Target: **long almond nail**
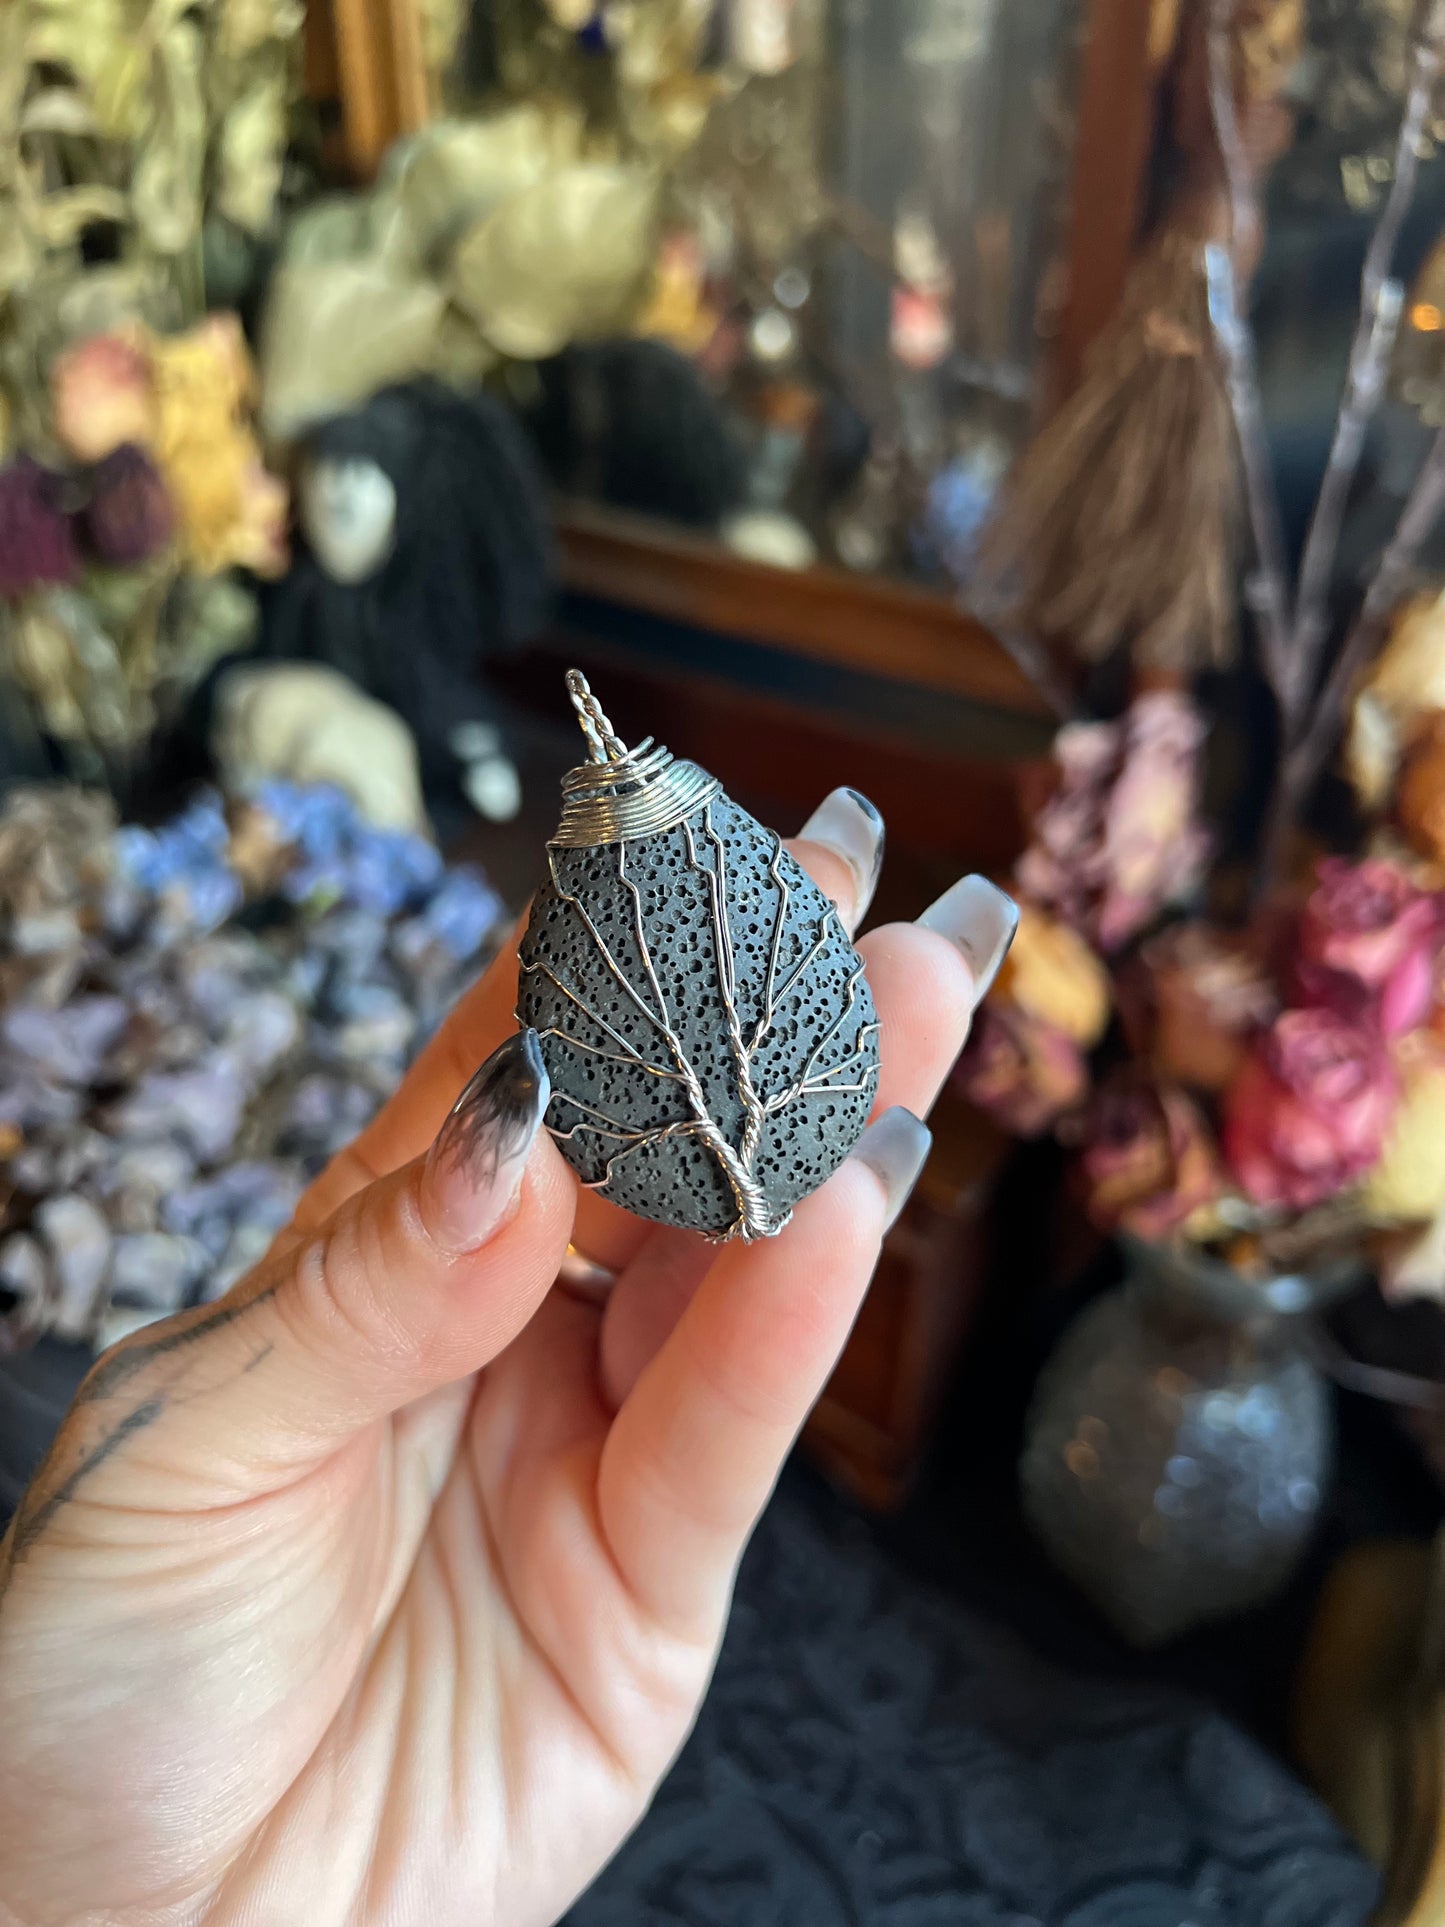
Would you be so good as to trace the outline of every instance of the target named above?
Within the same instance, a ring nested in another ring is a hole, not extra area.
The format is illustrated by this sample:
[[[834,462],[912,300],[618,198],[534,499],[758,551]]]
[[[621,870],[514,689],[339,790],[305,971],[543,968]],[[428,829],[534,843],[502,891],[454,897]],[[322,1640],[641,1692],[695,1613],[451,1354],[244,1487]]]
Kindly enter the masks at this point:
[[[526,1162],[550,1099],[550,1084],[535,1031],[528,1029],[508,1039],[485,1061],[462,1092],[430,1150],[422,1181],[421,1208],[429,1233],[441,1247],[460,1254],[475,1249],[492,1236],[510,1214],[518,1198]]]
[[[995,980],[1017,930],[1020,913],[1014,900],[982,876],[975,874],[961,878],[917,919],[919,925],[945,937],[961,951],[974,975],[977,1001],[981,1001]]]
[[[812,814],[799,832],[800,838],[825,846],[849,867],[855,879],[855,899],[851,923],[855,925],[865,915],[875,891],[883,859],[885,836],[884,818],[867,797],[853,788],[841,787],[831,792]]]
[[[933,1141],[929,1128],[903,1106],[894,1106],[880,1114],[864,1131],[850,1155],[868,1167],[882,1184],[887,1200],[887,1215],[885,1230],[891,1227],[906,1203],[926,1162]]]

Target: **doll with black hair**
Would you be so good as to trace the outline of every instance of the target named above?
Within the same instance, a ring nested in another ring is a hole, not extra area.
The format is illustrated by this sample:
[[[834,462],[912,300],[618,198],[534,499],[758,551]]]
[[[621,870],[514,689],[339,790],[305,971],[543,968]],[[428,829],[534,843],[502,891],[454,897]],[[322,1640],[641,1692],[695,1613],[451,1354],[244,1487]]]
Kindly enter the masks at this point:
[[[482,678],[486,663],[534,635],[549,613],[558,583],[554,543],[543,480],[527,436],[504,405],[482,392],[461,393],[425,378],[383,389],[358,409],[316,425],[299,451],[296,496],[300,537],[293,566],[263,601],[260,652],[264,659],[328,664],[400,714],[415,735],[423,783],[432,795],[461,781],[475,807],[496,820],[513,815],[518,801],[515,772],[503,754],[495,707]]]

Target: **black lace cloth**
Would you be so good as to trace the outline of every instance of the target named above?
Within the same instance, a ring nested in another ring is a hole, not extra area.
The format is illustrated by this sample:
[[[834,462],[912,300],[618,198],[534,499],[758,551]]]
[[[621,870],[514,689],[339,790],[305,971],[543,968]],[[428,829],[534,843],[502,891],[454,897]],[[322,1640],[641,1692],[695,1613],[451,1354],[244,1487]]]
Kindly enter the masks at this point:
[[[1283,1767],[1219,1714],[1173,1688],[1078,1679],[1045,1666],[1007,1634],[909,1579],[854,1517],[806,1481],[785,1480],[743,1565],[734,1614],[715,1680],[694,1734],[639,1832],[569,1916],[569,1927],[1363,1927],[1376,1894],[1377,1879],[1320,1806]]]

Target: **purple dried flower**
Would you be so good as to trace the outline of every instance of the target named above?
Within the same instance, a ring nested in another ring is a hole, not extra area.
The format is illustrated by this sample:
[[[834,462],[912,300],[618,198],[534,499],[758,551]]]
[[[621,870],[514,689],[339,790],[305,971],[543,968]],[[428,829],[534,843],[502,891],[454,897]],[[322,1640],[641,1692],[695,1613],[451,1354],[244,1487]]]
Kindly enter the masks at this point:
[[[149,456],[133,444],[123,444],[97,463],[90,473],[90,500],[80,516],[80,533],[87,548],[97,561],[116,568],[135,567],[155,557],[169,545],[175,532],[175,512],[162,475]]]
[[[27,455],[20,455],[0,470],[0,595],[18,597],[45,583],[72,583],[80,573],[80,561],[70,523],[62,503],[62,479]]]

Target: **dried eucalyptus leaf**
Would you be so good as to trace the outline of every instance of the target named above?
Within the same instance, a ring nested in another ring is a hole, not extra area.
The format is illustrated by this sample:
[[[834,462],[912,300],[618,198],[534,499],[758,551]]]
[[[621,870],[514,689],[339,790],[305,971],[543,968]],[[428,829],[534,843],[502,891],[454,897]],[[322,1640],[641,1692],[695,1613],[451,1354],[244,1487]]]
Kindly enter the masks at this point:
[[[619,166],[585,165],[563,169],[513,196],[466,233],[451,264],[455,298],[499,351],[526,360],[557,353],[572,340],[601,337],[623,327],[635,306],[651,266],[659,187],[651,172]]]
[[[271,42],[291,40],[301,30],[304,10],[300,0],[220,0],[218,11],[217,45],[228,58],[245,59]]]
[[[719,1237],[769,1235],[782,1227],[797,1202],[821,1185],[848,1153],[867,1121],[878,1079],[878,1023],[862,964],[832,904],[769,831],[723,795],[716,795],[667,830],[590,848],[549,847],[550,875],[539,891],[520,951],[519,1019],[538,1031],[553,1091],[546,1119],[560,1148],[586,1184],[639,1216]]]
[[[125,195],[113,189],[100,186],[82,186],[55,191],[33,202],[28,222],[35,237],[46,247],[62,247],[72,245],[88,227],[103,222],[123,222],[130,210]]]
[[[51,134],[87,137],[95,135],[98,130],[94,111],[80,93],[69,87],[49,87],[37,92],[28,100],[20,117],[19,126],[22,134]]]
[[[269,76],[250,89],[226,114],[220,136],[216,203],[219,211],[243,230],[260,235],[272,221],[281,180],[286,131],[286,91],[281,76]]]
[[[62,741],[85,737],[86,727],[82,706],[83,676],[71,631],[44,599],[35,598],[11,614],[3,629],[8,671],[15,682],[34,703],[50,733]]]
[[[36,250],[34,241],[13,197],[0,194],[0,297],[28,287],[33,277],[36,265]]]
[[[55,306],[56,338],[62,342],[78,341],[90,335],[110,332],[133,319],[146,319],[159,326],[172,318],[164,312],[164,303],[154,267],[147,263],[116,263],[91,266],[61,289]]]
[[[153,120],[137,159],[132,186],[135,217],[147,242],[161,254],[178,254],[195,242],[200,230],[207,120],[201,84],[201,45],[199,33],[189,21],[179,21],[157,47],[158,96]]]
[[[525,187],[580,159],[585,123],[580,109],[527,102],[509,106],[471,121],[439,121],[408,142],[385,163],[374,200],[379,240],[385,242],[393,233],[412,259],[430,262],[470,224]]]
[[[261,333],[262,417],[267,434],[288,439],[305,423],[354,404],[390,381],[405,379],[433,365],[435,337],[446,306],[443,292],[427,280],[394,278],[385,267],[370,260],[315,266],[283,265],[272,277]]]

